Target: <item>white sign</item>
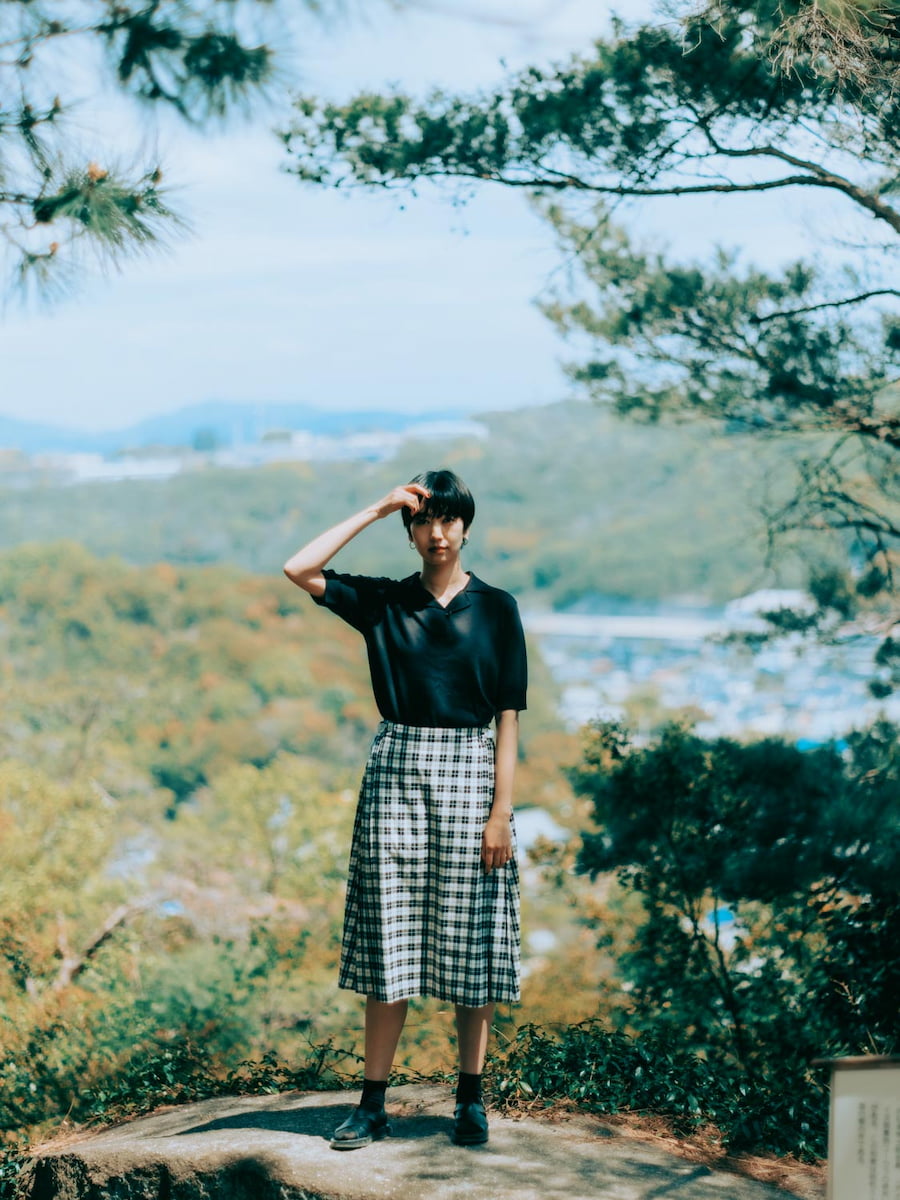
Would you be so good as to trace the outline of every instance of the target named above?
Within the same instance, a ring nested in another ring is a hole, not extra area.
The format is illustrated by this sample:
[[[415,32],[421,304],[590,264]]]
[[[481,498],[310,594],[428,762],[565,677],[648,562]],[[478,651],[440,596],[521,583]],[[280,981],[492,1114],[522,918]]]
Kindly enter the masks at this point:
[[[844,1063],[837,1061],[832,1076],[831,1125],[829,1143],[829,1200],[900,1200],[900,1061]]]

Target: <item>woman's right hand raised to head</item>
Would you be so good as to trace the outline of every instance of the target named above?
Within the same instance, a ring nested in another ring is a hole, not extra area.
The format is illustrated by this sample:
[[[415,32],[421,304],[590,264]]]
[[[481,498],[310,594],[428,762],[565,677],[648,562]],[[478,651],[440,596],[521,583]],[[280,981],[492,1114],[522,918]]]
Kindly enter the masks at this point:
[[[373,506],[379,519],[383,518],[405,507],[410,509],[411,514],[415,515],[421,508],[424,502],[429,497],[430,492],[420,484],[412,483],[396,487],[381,500]]]
[[[313,539],[299,550],[285,563],[284,572],[291,581],[315,597],[322,597],[326,590],[326,581],[323,571],[325,565],[348,542],[376,520],[407,507],[414,516],[431,493],[420,484],[410,483],[395,488],[383,499],[346,519]]]

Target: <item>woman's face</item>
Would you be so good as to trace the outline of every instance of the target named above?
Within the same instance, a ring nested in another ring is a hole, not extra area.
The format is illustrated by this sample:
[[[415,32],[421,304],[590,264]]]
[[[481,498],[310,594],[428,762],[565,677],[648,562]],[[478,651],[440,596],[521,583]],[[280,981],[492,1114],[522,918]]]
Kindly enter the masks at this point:
[[[439,563],[451,561],[459,556],[465,531],[461,517],[450,518],[420,513],[413,517],[410,526],[410,535],[419,554],[426,563]]]

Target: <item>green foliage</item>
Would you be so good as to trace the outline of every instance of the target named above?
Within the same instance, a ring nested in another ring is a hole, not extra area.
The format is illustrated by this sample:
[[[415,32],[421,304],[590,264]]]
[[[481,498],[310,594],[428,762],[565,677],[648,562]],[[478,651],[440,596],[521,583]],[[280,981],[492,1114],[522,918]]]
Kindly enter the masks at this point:
[[[282,135],[298,176],[334,186],[347,180],[381,186],[439,177],[485,180],[559,193],[576,192],[615,196],[736,192],[800,186],[832,188],[863,204],[862,188],[841,174],[827,179],[814,154],[833,154],[844,168],[858,155],[857,170],[866,171],[865,152],[873,154],[879,170],[897,149],[896,99],[889,82],[870,91],[836,88],[811,57],[795,63],[789,74],[780,71],[767,52],[784,13],[778,3],[751,4],[738,1],[711,11],[683,10],[684,18],[629,28],[618,22],[612,37],[563,65],[525,69],[494,92],[468,99],[435,92],[422,104],[402,94],[363,94],[343,105],[303,97],[297,101],[295,121]],[[890,205],[881,206],[875,191],[865,193],[865,202],[880,219],[890,220]],[[803,138],[803,123],[815,123],[822,137],[815,153]],[[739,164],[749,159],[764,168],[757,179],[743,177]],[[855,110],[862,119],[855,124],[847,110]]]
[[[9,1001],[9,1021],[17,1008],[17,1028],[0,1028],[4,1057],[0,1078],[0,1128],[9,1131],[38,1128],[63,1119],[75,1122],[238,1090],[266,1090],[243,1056],[251,1052],[271,1063],[275,1044],[296,1063],[306,1041],[302,1019],[305,990],[292,978],[301,970],[316,975],[315,954],[307,953],[310,936],[285,921],[253,926],[247,936],[200,938],[190,927],[188,911],[177,929],[163,930],[163,954],[149,920],[93,960],[78,989],[56,990],[41,1003]],[[291,1039],[278,1038],[271,1028],[283,1002],[286,1016],[293,1000],[294,1029]],[[126,958],[140,947],[145,957],[138,989],[129,975]],[[342,1056],[329,1045],[326,1053],[316,1053],[318,1075]],[[316,1077],[307,1063],[293,1068],[295,1083]],[[273,1068],[264,1073],[270,1084],[275,1077]],[[287,1081],[290,1070],[282,1063],[281,1074]]]
[[[814,1056],[893,1051],[900,1040],[896,998],[900,980],[900,955],[891,932],[900,916],[896,885],[900,844],[896,799],[900,772],[897,729],[885,723],[850,735],[844,754],[829,746],[805,753],[772,738],[745,745],[727,739],[705,740],[676,725],[666,729],[657,743],[638,749],[617,725],[597,725],[587,736],[584,764],[573,773],[577,787],[591,798],[598,831],[585,835],[579,866],[592,873],[616,871],[621,884],[637,890],[643,907],[629,946],[617,961],[629,1001],[617,1018],[627,1028],[655,1033],[700,1053],[723,1078],[743,1078],[759,1097],[796,1095],[802,1112],[810,1101],[810,1063]]]
[[[15,1200],[17,1189],[17,1180],[27,1162],[27,1158],[24,1148],[12,1147],[0,1148],[0,1200]]]
[[[842,761],[834,748],[823,748],[805,752],[774,738],[745,745],[725,738],[710,742],[671,725],[651,749],[631,751],[619,726],[599,726],[588,748],[585,767],[572,773],[577,787],[589,791],[601,831],[585,837],[583,864],[591,873],[621,869],[629,883],[645,892],[676,898],[684,905],[697,896],[702,904],[708,890],[716,896],[766,901],[785,894],[802,893],[846,854],[829,836],[843,813]],[[870,815],[856,809],[861,829]],[[824,825],[829,832],[811,836]],[[850,832],[851,845],[859,831]]]
[[[730,1066],[694,1053],[673,1030],[631,1037],[593,1021],[570,1026],[555,1034],[534,1025],[521,1026],[506,1053],[489,1064],[490,1087],[509,1104],[567,1101],[581,1109],[603,1113],[638,1112],[669,1117],[676,1131],[687,1133],[710,1123],[717,1128],[725,1146],[734,1151],[753,1150],[811,1158],[824,1156],[827,1137],[827,1096],[822,1073],[811,1074],[800,1090],[794,1077],[768,1080],[761,1086]]]
[[[290,1090],[323,1090],[344,1084],[339,1068],[348,1056],[330,1043],[310,1045],[304,1062],[289,1065],[272,1052],[240,1063],[224,1074],[220,1062],[208,1047],[186,1038],[174,1044],[158,1046],[149,1051],[143,1048],[131,1058],[117,1065],[115,1074],[87,1089],[79,1087],[78,1077],[67,1079],[69,1106],[63,1115],[74,1124],[92,1124],[136,1117],[163,1105],[188,1103],[221,1096],[270,1094]],[[28,1157],[25,1144],[0,1146],[0,1200],[15,1200],[17,1179]],[[22,1114],[0,1101],[0,1125],[9,1128],[22,1123]]]
[[[192,125],[206,125],[246,106],[266,90],[274,74],[274,50],[262,40],[273,6],[241,0],[201,0],[197,4],[168,1],[148,5],[107,0],[83,0],[78,5],[43,7],[24,0],[8,0],[0,6],[0,219],[0,237],[6,240],[19,282],[33,281],[43,291],[59,288],[74,277],[80,265],[79,250],[89,245],[102,259],[115,259],[158,242],[181,225],[161,189],[162,170],[157,162],[129,167],[81,161],[65,127],[76,103],[59,95],[61,77],[56,56],[63,45],[70,60],[77,58],[83,78],[104,72],[122,101],[135,101],[146,109],[170,108]],[[127,161],[131,155],[118,151],[109,160]]]
[[[547,206],[545,212],[567,256],[576,253],[591,300],[580,297],[569,303],[548,303],[544,309],[565,333],[586,332],[601,354],[574,367],[574,375],[599,399],[611,402],[623,413],[653,419],[664,413],[701,414],[754,430],[829,433],[851,431],[890,444],[897,416],[883,405],[883,389],[896,378],[900,359],[886,338],[881,319],[861,320],[852,308],[816,305],[825,285],[826,271],[796,261],[774,275],[739,266],[736,256],[719,253],[711,265],[680,266],[638,246],[599,209],[589,221],[572,219],[559,206]],[[631,362],[643,363],[643,385],[635,395]]]
[[[108,1084],[85,1095],[71,1118],[78,1122],[135,1116],[165,1104],[188,1103],[217,1096],[271,1094],[288,1090],[322,1090],[339,1085],[336,1067],[348,1056],[330,1043],[310,1047],[307,1060],[299,1065],[289,1065],[270,1052],[259,1059],[243,1061],[223,1076],[220,1063],[207,1048],[186,1040],[174,1046],[160,1047],[150,1056],[138,1055],[122,1065]]]
[[[600,211],[589,222],[570,218],[556,205],[546,209],[566,255],[578,258],[589,298],[548,298],[544,309],[566,335],[586,335],[595,352],[570,370],[595,398],[640,421],[702,416],[725,422],[729,431],[755,434],[758,441],[789,435],[798,459],[793,487],[771,493],[763,503],[771,539],[783,538],[787,530],[844,531],[849,561],[842,572],[811,568],[809,588],[819,603],[813,614],[794,614],[794,621],[827,637],[839,636],[848,620],[884,611],[894,590],[893,567],[900,541],[900,492],[896,483],[900,427],[894,390],[900,361],[883,318],[863,304],[826,303],[826,271],[795,262],[776,275],[740,268],[734,259],[723,256],[703,270],[673,265],[663,254],[642,251]],[[790,614],[781,614],[772,628],[784,634]],[[635,388],[634,362],[642,363],[642,386]]]
[[[815,1157],[825,1151],[827,1102],[824,1076],[809,1065],[815,1056],[893,1051],[900,1035],[896,1005],[900,968],[896,942],[898,825],[896,802],[899,766],[897,730],[884,723],[851,735],[846,753],[829,746],[805,754],[772,738],[745,746],[726,739],[706,742],[682,727],[670,726],[653,746],[636,747],[623,727],[607,724],[588,730],[582,764],[571,773],[593,806],[597,831],[584,836],[579,866],[595,875],[617,871],[621,893],[594,916],[603,950],[614,949],[622,990],[607,1019],[557,1031],[522,1028],[493,1076],[493,1086],[512,1103],[564,1101],[603,1112],[629,1110],[667,1115],[678,1130],[712,1123],[728,1147]]]

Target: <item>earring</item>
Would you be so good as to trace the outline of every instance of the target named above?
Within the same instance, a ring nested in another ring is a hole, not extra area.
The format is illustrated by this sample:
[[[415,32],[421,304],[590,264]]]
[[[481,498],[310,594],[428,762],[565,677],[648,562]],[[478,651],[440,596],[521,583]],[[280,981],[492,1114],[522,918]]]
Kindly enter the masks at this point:
[[[464,546],[468,544],[468,540],[469,540],[467,536],[462,537],[462,543],[460,543]]]
[[[408,542],[408,545],[410,549],[415,549],[415,542],[410,538]]]

